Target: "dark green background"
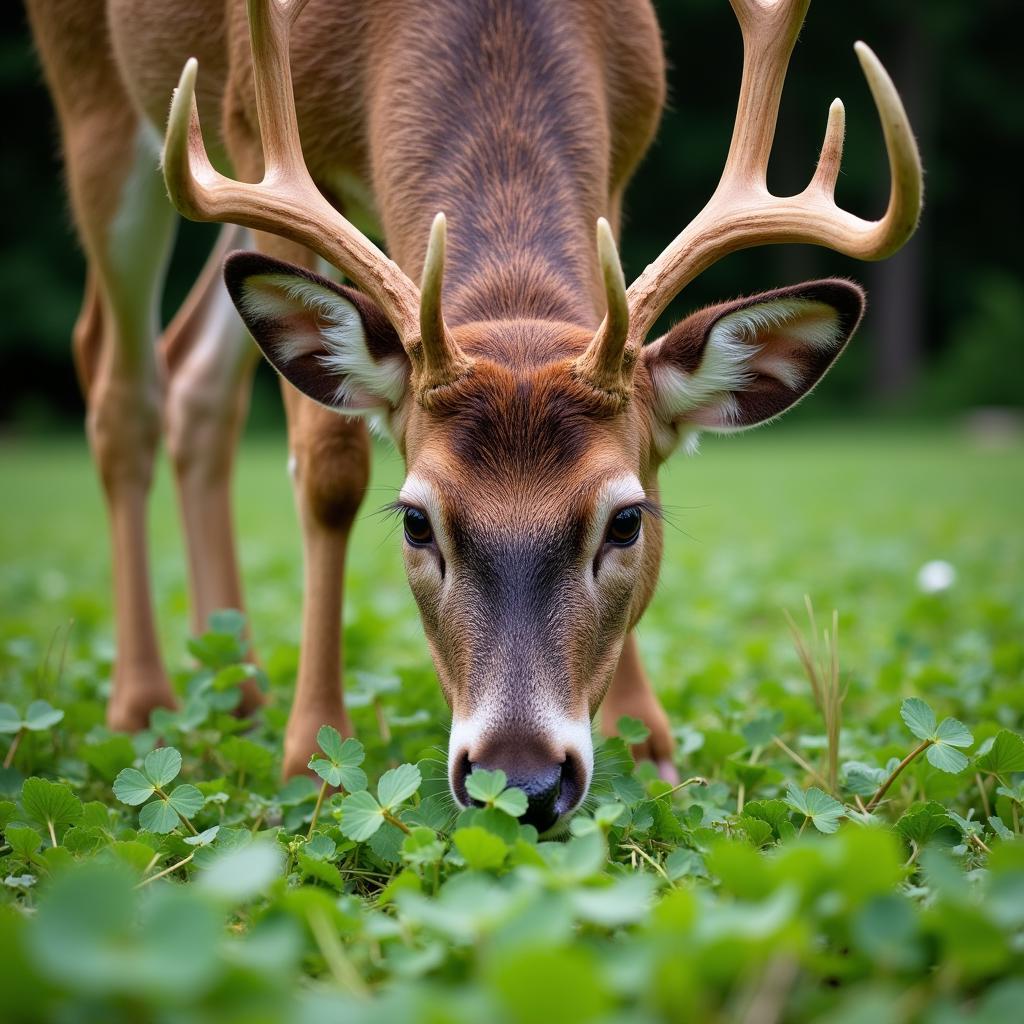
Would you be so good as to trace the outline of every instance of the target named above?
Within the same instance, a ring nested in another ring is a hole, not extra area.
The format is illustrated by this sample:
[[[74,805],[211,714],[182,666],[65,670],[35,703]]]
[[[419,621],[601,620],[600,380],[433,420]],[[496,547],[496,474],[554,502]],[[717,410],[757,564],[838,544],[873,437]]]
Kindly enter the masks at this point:
[[[848,111],[847,150],[838,195],[845,207],[864,216],[877,217],[884,207],[888,178],[880,128],[851,46],[860,37],[871,44],[897,81],[919,138],[926,170],[926,210],[917,237],[900,255],[884,264],[865,266],[831,253],[804,247],[778,247],[734,255],[705,274],[673,306],[673,318],[700,304],[816,276],[847,274],[868,285],[872,306],[857,341],[814,399],[795,414],[798,419],[860,411],[947,415],[978,405],[1020,405],[1024,370],[1024,295],[1019,248],[1024,100],[1020,48],[1022,21],[1017,0],[820,0],[813,4],[791,67],[769,181],[777,193],[798,191],[812,174],[829,102],[839,94]],[[0,250],[0,427],[9,434],[75,424],[83,415],[69,356],[69,335],[79,302],[83,268],[64,200],[54,119],[20,9],[14,8],[0,28],[0,91],[6,121],[0,167],[3,241]],[[623,246],[627,277],[635,276],[701,206],[714,188],[727,147],[740,68],[740,35],[726,0],[660,0],[658,6],[670,64],[671,101],[658,138],[629,191]],[[180,300],[203,257],[214,228],[184,225],[164,300],[168,312]],[[280,416],[272,374],[261,369],[253,415],[256,425],[273,424]]]

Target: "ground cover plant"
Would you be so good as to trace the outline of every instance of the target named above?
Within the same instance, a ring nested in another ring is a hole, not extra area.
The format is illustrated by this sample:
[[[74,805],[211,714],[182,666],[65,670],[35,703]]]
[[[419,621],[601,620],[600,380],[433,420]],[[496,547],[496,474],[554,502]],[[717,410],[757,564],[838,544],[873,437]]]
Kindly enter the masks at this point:
[[[443,782],[446,717],[403,578],[392,524],[371,510],[392,498],[400,470],[384,457],[353,545],[346,613],[346,683],[357,739],[322,730],[309,778],[280,782],[280,745],[295,664],[300,567],[280,444],[250,443],[241,462],[237,501],[258,668],[247,662],[246,618],[227,609],[191,639],[171,497],[161,479],[154,511],[159,609],[182,706],[134,737],[110,733],[101,723],[111,653],[100,503],[81,445],[36,445],[0,452],[7,501],[0,541],[0,987],[4,1020],[119,1021],[805,1021],[992,1022],[1016,1019],[1024,994],[1024,598],[1020,447],[988,451],[949,433],[868,434],[819,430],[712,443],[700,458],[676,462],[662,494],[671,522],[661,588],[639,634],[646,661],[674,723],[682,783],[672,788],[628,754],[645,727],[626,719],[619,739],[600,744],[593,794],[563,842],[544,842],[514,820],[524,798],[498,773],[475,773],[469,785],[482,807],[458,814]],[[271,702],[254,724],[232,717],[239,681],[253,674],[267,687]]]

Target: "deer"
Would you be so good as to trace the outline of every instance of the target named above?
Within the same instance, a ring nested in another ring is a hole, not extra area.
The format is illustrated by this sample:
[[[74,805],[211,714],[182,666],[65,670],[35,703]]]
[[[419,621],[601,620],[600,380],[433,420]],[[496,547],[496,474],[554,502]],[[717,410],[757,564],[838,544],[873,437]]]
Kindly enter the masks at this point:
[[[731,0],[744,48],[735,124],[719,184],[704,207],[628,287],[616,249],[625,186],[655,134],[665,97],[665,65],[656,18],[648,0],[455,0],[348,3],[311,0],[182,0],[157,6],[134,0],[28,0],[32,25],[60,120],[73,210],[89,263],[85,302],[73,337],[91,439],[112,526],[118,648],[108,720],[114,727],[141,728],[153,707],[174,704],[153,630],[142,516],[158,437],[167,434],[188,541],[195,622],[216,606],[243,606],[231,530],[229,473],[257,350],[276,368],[282,384],[305,567],[300,668],[284,744],[284,772],[303,772],[322,723],[351,734],[339,680],[342,577],[349,534],[367,485],[368,422],[390,435],[407,470],[393,509],[401,521],[403,562],[451,720],[447,777],[457,805],[471,806],[465,780],[477,768],[501,769],[529,800],[522,821],[555,836],[585,800],[593,776],[593,719],[608,733],[624,713],[642,719],[652,732],[642,750],[668,779],[675,777],[671,728],[642,665],[634,630],[655,591],[664,543],[658,469],[703,431],[738,432],[776,419],[812,391],[847,345],[865,311],[865,292],[845,278],[808,281],[694,311],[658,338],[648,338],[660,316],[696,277],[727,255],[753,246],[803,242],[867,261],[888,258],[914,233],[922,205],[922,169],[913,134],[893,81],[865,43],[854,46],[881,120],[891,177],[888,207],[877,221],[843,211],[833,198],[844,145],[844,104],[831,104],[817,167],[802,193],[778,198],[765,184],[785,75],[810,0]],[[161,162],[167,195],[183,217],[224,224],[219,242],[183,308],[159,338],[154,311],[174,218],[158,178],[156,133],[175,79]],[[356,224],[374,225],[387,254]]]

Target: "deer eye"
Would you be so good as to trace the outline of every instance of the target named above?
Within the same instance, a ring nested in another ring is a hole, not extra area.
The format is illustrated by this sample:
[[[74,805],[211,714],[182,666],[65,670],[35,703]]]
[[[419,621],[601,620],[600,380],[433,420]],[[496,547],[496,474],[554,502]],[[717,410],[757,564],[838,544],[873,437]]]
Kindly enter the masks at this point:
[[[419,509],[410,507],[405,509],[403,519],[405,538],[411,546],[427,546],[433,541],[433,533],[428,516]]]
[[[612,518],[608,528],[606,539],[608,543],[622,547],[631,546],[636,540],[640,531],[642,519],[642,514],[639,506],[629,506],[618,511]]]

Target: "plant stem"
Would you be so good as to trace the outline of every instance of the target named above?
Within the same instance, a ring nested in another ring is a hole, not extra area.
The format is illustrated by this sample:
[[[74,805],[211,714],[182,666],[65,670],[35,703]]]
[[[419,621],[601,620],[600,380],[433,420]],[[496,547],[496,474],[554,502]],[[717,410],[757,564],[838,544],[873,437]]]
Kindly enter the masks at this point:
[[[896,767],[888,778],[882,784],[866,806],[865,810],[869,813],[876,807],[892,784],[907,766],[929,747],[933,744],[933,739],[925,739],[906,756]]]
[[[823,790],[828,791],[829,789],[828,784],[817,771],[816,771],[798,754],[776,735],[772,741],[788,756],[809,775],[812,779],[820,785]]]
[[[316,908],[307,912],[307,919],[311,932],[319,950],[332,976],[339,987],[360,998],[368,998],[369,991],[342,947],[336,930],[331,924],[323,910]]]
[[[672,788],[656,796],[655,799],[659,799],[665,797],[670,796],[684,788],[694,784],[703,785],[708,785],[706,778],[699,776],[693,776],[681,782]]]
[[[974,776],[980,793],[983,807],[986,818],[991,817],[991,811],[986,790],[985,783],[981,776],[980,771]]]
[[[408,826],[396,816],[384,809],[383,814],[385,820],[398,828],[407,835],[411,832]]]
[[[22,738],[25,733],[25,728],[21,727],[15,735],[3,762],[3,768],[6,769],[10,768],[17,750]]]
[[[184,859],[166,868],[160,872],[150,877],[141,880],[135,887],[140,888],[171,873],[189,863],[195,857],[195,851]]]
[[[51,819],[47,819],[47,825],[53,848],[58,845],[53,822]]]
[[[661,875],[670,886],[674,887],[674,884],[667,874],[662,866],[640,847],[632,843],[623,844],[653,867],[658,874]]]
[[[329,784],[324,780],[319,792],[306,838],[308,840],[312,837],[326,793]]]

